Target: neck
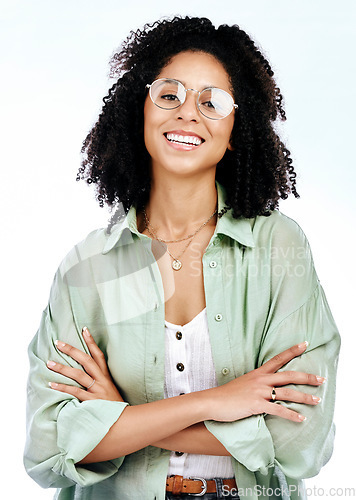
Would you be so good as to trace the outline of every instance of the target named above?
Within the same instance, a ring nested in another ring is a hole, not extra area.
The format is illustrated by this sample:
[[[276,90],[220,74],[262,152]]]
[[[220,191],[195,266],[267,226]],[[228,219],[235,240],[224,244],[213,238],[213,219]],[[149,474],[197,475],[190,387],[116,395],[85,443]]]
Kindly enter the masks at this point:
[[[203,180],[201,177],[195,181],[194,179],[175,179],[173,183],[163,179],[156,179],[152,182],[149,202],[146,207],[146,212],[152,225],[160,236],[169,239],[174,239],[186,236],[209,218],[216,208],[217,202],[217,196],[215,184],[215,177],[211,176]],[[214,226],[216,223],[216,217],[213,217],[208,224]]]

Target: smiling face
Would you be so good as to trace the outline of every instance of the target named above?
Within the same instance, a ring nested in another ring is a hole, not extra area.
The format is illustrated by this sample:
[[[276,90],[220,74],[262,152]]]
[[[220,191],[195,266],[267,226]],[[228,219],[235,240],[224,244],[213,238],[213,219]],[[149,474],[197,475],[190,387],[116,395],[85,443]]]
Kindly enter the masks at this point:
[[[167,110],[157,107],[148,95],[145,102],[144,111],[144,139],[147,150],[151,157],[151,168],[153,179],[164,172],[180,176],[190,176],[209,171],[215,175],[216,165],[222,158],[229,147],[229,143],[234,121],[235,110],[226,117],[219,120],[213,120],[206,117],[200,112],[197,106],[197,92],[187,91],[184,104],[174,109]],[[194,89],[200,91],[209,87],[217,87],[232,95],[232,90],[228,75],[221,63],[213,56],[204,52],[182,52],[173,57],[169,63],[161,71],[157,78],[168,78],[177,80],[183,84],[186,89]]]

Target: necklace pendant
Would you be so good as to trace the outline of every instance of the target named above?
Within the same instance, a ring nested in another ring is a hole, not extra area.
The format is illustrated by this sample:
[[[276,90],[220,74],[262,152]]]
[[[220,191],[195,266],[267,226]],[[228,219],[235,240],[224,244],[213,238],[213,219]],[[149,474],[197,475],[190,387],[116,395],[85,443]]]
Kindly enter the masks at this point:
[[[173,260],[171,265],[172,265],[173,270],[177,271],[181,269],[182,267],[182,262],[177,259],[175,259]]]

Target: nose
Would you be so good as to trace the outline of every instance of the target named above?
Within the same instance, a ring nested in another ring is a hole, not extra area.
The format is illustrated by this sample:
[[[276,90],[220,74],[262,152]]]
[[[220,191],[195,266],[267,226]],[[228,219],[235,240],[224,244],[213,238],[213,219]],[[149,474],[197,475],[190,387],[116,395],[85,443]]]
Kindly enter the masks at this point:
[[[200,119],[200,114],[199,110],[197,106],[197,95],[198,91],[191,89],[186,89],[186,97],[184,103],[177,109],[178,119],[182,119],[188,121],[194,121],[198,122]]]

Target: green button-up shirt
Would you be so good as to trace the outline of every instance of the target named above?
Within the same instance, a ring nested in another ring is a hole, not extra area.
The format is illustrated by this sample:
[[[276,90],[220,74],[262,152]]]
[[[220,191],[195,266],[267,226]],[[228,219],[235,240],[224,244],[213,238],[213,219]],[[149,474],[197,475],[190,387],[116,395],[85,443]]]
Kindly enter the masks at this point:
[[[164,324],[165,316],[164,293],[160,271],[151,250],[152,240],[138,231],[135,208],[131,208],[127,216],[108,233],[104,228],[93,232],[66,256],[55,275],[48,305],[43,314],[40,327],[29,348],[30,370],[28,389],[28,430],[24,462],[28,472],[42,487],[58,487],[55,498],[62,500],[76,499],[115,500],[163,500],[170,452],[150,446],[124,457],[89,465],[77,465],[102,439],[127,405],[143,404],[164,398]],[[319,395],[323,400],[316,406],[282,403],[308,417],[304,423],[295,423],[278,417],[259,415],[228,423],[206,421],[205,425],[222,443],[231,454],[240,496],[247,499],[288,498],[304,498],[301,479],[316,475],[331,455],[334,435],[333,418],[336,367],[340,341],[337,330],[315,271],[309,245],[300,227],[292,220],[276,210],[268,217],[261,216],[251,219],[234,219],[229,210],[220,218],[203,258],[204,285],[209,332],[216,375],[220,385],[259,367],[274,355],[297,343],[309,340],[308,350],[283,368],[304,371],[326,377],[328,381],[320,387],[298,386],[298,390]],[[60,339],[86,351],[81,334],[83,325],[87,325],[105,355],[112,375],[126,403],[100,400],[80,402],[75,397],[49,389],[48,381],[69,382],[66,378],[48,370],[46,364],[48,359],[78,367],[77,363],[56,349],[55,340]],[[217,183],[219,211],[224,207],[225,192]],[[274,488],[274,494],[266,488]]]

